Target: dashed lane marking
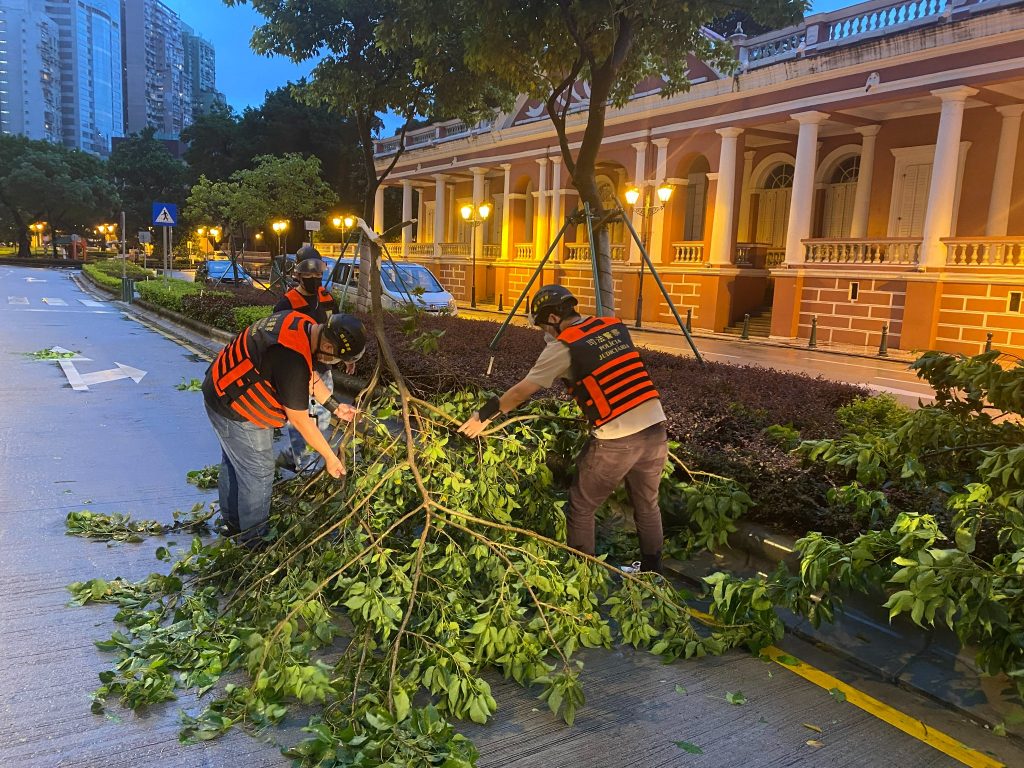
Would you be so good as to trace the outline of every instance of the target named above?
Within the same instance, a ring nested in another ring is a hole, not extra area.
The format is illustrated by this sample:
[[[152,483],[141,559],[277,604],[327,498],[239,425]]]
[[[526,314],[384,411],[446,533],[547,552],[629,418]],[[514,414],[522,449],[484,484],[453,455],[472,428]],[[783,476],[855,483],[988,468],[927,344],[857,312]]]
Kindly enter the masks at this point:
[[[47,297],[42,299],[43,302],[50,306],[67,306],[67,302],[61,298]]]
[[[109,306],[105,303],[91,299],[79,299],[78,301],[85,306],[90,307],[104,307]]]
[[[8,304],[19,305],[29,305],[29,298],[22,296],[8,296]]]

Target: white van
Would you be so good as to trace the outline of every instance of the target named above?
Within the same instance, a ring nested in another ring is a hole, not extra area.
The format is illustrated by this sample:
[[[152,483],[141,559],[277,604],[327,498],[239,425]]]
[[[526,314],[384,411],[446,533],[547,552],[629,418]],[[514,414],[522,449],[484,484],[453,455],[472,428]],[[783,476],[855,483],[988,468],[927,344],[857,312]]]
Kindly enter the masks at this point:
[[[391,261],[384,259],[381,264],[382,304],[385,309],[398,309],[411,303],[423,311],[435,314],[457,315],[457,305],[453,295],[446,291],[431,271],[423,265],[402,261]],[[324,258],[328,268],[324,276],[324,285],[334,292],[342,306],[350,306],[355,300],[358,284],[359,258],[332,259]],[[331,283],[332,274],[336,279]]]

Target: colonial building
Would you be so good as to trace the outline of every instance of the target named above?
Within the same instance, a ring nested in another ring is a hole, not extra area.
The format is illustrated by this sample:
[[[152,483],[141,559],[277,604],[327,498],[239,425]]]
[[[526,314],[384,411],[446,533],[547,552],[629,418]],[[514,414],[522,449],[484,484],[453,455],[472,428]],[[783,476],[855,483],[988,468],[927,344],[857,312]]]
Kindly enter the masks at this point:
[[[811,16],[798,26],[755,37],[733,34],[741,68],[732,76],[690,61],[691,90],[663,99],[656,80],[640,84],[626,107],[610,110],[600,162],[600,187],[609,207],[620,201],[645,241],[681,313],[690,310],[695,328],[721,332],[751,314],[765,335],[806,339],[816,318],[818,342],[877,347],[884,325],[890,346],[905,349],[937,348],[976,354],[991,334],[994,346],[1024,355],[1024,161],[1017,162],[1024,109],[1024,4],[1019,0],[871,0],[839,11]],[[466,303],[473,285],[481,302],[516,297],[578,199],[560,157],[556,137],[540,102],[522,97],[511,112],[474,126],[451,121],[412,131],[388,183],[402,189],[403,217],[420,221],[397,246],[406,258],[431,265],[448,288]],[[574,225],[554,251],[543,279],[567,284],[592,304],[593,290],[586,230]],[[641,257],[621,221],[612,230],[617,315],[634,318]],[[642,313],[645,322],[672,322],[668,308],[647,276]],[[570,142],[582,134],[587,88],[579,83],[573,95]],[[463,221],[460,207],[490,203],[492,215],[478,225]],[[389,162],[399,145],[394,137],[377,144],[379,163]],[[674,192],[662,209],[654,189],[670,184]],[[624,201],[631,185],[644,191],[635,208]],[[377,206],[378,227],[384,214],[382,195]]]

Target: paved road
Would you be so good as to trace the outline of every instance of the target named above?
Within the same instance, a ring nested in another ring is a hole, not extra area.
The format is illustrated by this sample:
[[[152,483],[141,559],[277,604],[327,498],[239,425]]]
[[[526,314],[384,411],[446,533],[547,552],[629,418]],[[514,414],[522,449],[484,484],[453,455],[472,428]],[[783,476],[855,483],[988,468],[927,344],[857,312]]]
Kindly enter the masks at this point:
[[[184,483],[185,471],[211,463],[218,454],[197,393],[176,391],[178,381],[201,377],[206,366],[177,344],[125,317],[113,304],[85,295],[63,271],[0,267],[0,355],[5,361],[0,388],[0,660],[0,767],[103,766],[286,766],[275,747],[237,732],[212,743],[182,747],[177,740],[177,706],[160,707],[145,715],[93,716],[88,702],[106,658],[91,643],[111,632],[110,607],[68,608],[65,583],[115,575],[136,578],[163,566],[152,558],[156,543],[106,546],[63,535],[63,518],[69,510],[124,511],[169,522],[172,511],[212,497]],[[588,704],[571,730],[555,722],[531,693],[494,681],[502,711],[491,726],[466,728],[485,753],[480,766],[627,768],[690,766],[953,766],[957,762],[779,666],[736,653],[723,658],[663,665],[655,658],[628,650],[589,655],[586,674]],[[922,698],[870,679],[794,640],[785,649],[975,747],[996,752],[1007,765],[1024,765],[1024,754],[1014,742],[997,739]],[[138,384],[129,378],[89,385],[88,391],[74,391],[57,363],[32,361],[23,354],[58,345],[91,359],[74,363],[84,377],[122,363],[147,372]],[[724,700],[727,691],[743,691],[750,702],[735,707]],[[683,752],[673,742],[688,741],[704,749],[700,756]],[[802,724],[820,726],[820,736]]]
[[[906,404],[915,405],[921,399],[930,400],[935,392],[909,370],[907,362],[899,360],[865,357],[760,343],[756,340],[745,341],[710,337],[698,337],[694,340],[702,355],[708,360],[737,365],[752,365],[772,368],[864,386],[876,393],[890,393]],[[678,331],[630,330],[636,341],[646,347],[691,356],[691,352],[685,340]],[[460,317],[494,320],[503,318],[494,311],[477,311],[460,308]],[[517,324],[526,324],[525,318],[516,317]]]

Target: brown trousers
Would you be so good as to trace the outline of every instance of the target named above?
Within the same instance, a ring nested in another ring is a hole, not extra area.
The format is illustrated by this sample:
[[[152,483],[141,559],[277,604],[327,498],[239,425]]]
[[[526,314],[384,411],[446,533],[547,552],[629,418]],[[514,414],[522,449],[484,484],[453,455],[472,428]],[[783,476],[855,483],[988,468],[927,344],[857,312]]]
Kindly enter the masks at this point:
[[[609,440],[590,438],[577,459],[577,475],[570,489],[567,540],[569,546],[592,556],[595,551],[595,512],[624,479],[633,507],[641,554],[648,556],[660,555],[663,545],[663,532],[658,490],[668,451],[665,423],[659,423],[630,436]]]

